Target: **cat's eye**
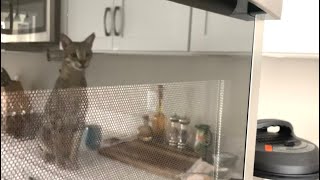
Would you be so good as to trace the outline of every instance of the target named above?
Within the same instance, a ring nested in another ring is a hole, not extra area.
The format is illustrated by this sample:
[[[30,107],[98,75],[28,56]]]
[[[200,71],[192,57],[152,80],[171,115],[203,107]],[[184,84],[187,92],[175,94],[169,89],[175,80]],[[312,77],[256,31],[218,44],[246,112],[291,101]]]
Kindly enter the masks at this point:
[[[56,130],[57,128],[56,122],[51,122],[51,126],[53,130]]]
[[[77,54],[75,53],[73,53],[71,54],[72,58],[77,58]]]

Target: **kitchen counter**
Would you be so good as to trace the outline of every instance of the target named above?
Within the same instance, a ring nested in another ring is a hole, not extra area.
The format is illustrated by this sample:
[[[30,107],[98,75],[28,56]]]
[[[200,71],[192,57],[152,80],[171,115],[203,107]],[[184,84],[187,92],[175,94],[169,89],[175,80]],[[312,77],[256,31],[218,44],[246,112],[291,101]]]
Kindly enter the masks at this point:
[[[38,146],[36,140],[27,140],[23,141],[15,139],[2,133],[1,134],[1,167],[6,167],[1,169],[1,178],[8,179],[27,179],[31,178],[35,180],[40,180],[44,179],[49,180],[66,179],[74,180],[83,179],[106,180],[106,176],[108,180],[115,180],[148,179],[152,180],[154,179],[161,180],[165,178],[150,173],[114,160],[101,156],[95,151],[84,150],[80,151],[79,162],[79,170],[62,170],[51,164],[46,164],[41,158],[38,151]]]

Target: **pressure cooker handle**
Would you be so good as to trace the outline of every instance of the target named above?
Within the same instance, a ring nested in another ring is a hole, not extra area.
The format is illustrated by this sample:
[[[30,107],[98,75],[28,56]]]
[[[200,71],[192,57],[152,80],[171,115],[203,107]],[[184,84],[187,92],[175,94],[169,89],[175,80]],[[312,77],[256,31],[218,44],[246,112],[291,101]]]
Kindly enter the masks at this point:
[[[259,121],[258,119],[257,128],[258,130],[267,129],[268,127],[275,126],[279,126],[280,128],[279,132],[285,132],[293,134],[293,128],[291,124],[291,123],[288,122],[283,120],[277,119],[260,119]]]

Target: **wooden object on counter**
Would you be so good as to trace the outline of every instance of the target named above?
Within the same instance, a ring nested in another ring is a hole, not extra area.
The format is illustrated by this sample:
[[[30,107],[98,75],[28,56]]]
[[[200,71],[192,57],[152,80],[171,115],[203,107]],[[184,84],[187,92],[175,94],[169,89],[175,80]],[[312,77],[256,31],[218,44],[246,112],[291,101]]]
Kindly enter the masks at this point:
[[[2,107],[1,113],[2,117],[1,120],[3,124],[5,132],[16,137],[21,137],[22,135],[23,129],[25,129],[26,124],[29,118],[24,118],[25,114],[30,114],[31,109],[30,100],[27,94],[24,93],[24,90],[21,84],[21,82],[17,81],[10,81],[7,86],[1,87],[1,109]]]
[[[133,166],[139,168],[143,169],[152,173],[174,179],[183,173],[185,173],[200,157],[199,155],[190,150],[184,150],[182,151],[175,148],[163,144],[159,144],[152,141],[150,142],[145,142],[138,140],[133,140],[133,141],[121,143],[110,147],[106,147],[99,149],[99,154],[110,158]]]
[[[4,122],[4,127],[0,127],[8,134],[14,137],[15,138],[25,140],[30,139],[34,139],[36,136],[41,124],[40,122],[41,122],[43,118],[42,114],[34,113],[29,113],[31,114],[17,115],[13,116],[1,117],[1,121]]]
[[[24,92],[21,82],[17,81],[11,81],[7,86],[1,87],[1,93],[2,91],[1,97],[2,95],[1,100],[2,110],[4,114],[10,114],[14,112],[16,113],[20,113],[22,112],[26,113],[30,112],[31,108],[29,98]]]

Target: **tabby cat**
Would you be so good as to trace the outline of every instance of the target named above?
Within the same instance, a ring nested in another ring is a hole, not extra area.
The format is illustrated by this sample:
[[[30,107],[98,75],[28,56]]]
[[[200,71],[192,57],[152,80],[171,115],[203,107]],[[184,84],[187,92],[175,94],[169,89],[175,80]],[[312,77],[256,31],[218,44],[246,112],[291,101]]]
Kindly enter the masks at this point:
[[[86,89],[87,85],[85,77],[85,69],[88,67],[92,57],[92,45],[96,35],[93,33],[82,42],[72,42],[69,37],[63,34],[61,36],[61,42],[64,52],[64,58],[59,76],[45,106],[44,112],[44,121],[39,131],[40,148],[42,156],[46,162],[53,162],[60,167],[64,169],[67,168],[77,167],[77,163],[78,153],[82,135],[85,127],[85,119],[88,103],[87,94]]]

